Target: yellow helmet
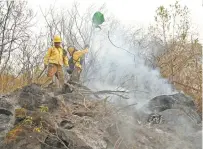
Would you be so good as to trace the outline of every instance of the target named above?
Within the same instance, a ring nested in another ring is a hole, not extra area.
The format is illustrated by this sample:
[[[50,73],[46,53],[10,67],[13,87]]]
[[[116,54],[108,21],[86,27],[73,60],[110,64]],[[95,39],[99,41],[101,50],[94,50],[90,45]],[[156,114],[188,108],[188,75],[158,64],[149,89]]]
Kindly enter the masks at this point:
[[[62,42],[61,38],[59,38],[61,37],[57,35],[55,36],[54,37],[54,43],[57,42]]]
[[[75,50],[76,49],[72,46],[69,46],[71,47],[68,47],[68,51],[71,55]]]

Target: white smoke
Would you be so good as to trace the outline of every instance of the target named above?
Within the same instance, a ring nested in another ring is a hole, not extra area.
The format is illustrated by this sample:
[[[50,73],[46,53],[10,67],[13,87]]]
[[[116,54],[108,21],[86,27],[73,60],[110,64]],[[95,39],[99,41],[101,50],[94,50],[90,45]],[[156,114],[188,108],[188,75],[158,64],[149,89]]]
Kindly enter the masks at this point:
[[[150,99],[156,96],[164,94],[172,94],[172,87],[166,79],[162,78],[158,70],[152,69],[146,66],[144,58],[140,56],[138,47],[132,47],[132,45],[128,39],[127,34],[123,28],[118,27],[113,30],[111,29],[110,37],[112,44],[109,40],[106,28],[100,31],[95,31],[93,35],[91,47],[90,52],[93,53],[98,53],[97,60],[94,62],[98,64],[92,65],[93,69],[99,69],[93,74],[92,78],[94,78],[88,85],[91,89],[96,90],[115,90],[117,89],[126,90],[131,93],[127,95],[131,97],[130,98],[127,103],[137,103],[141,105],[146,102]],[[117,46],[124,48],[122,49],[118,48],[113,45],[114,44]],[[124,50],[129,51],[134,54],[130,54]],[[91,59],[89,53],[88,58]],[[100,68],[94,68],[98,66]]]

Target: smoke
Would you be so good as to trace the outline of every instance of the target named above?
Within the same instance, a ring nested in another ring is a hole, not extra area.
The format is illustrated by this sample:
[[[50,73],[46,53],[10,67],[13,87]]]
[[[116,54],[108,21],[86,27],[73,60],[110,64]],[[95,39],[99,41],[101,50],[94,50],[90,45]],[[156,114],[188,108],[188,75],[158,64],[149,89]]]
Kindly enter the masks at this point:
[[[128,91],[129,99],[121,99],[117,96],[112,96],[112,101],[116,104],[126,107],[126,104],[129,105],[136,103],[138,104],[132,107],[134,107],[131,114],[136,117],[136,120],[142,121],[148,113],[147,109],[143,107],[149,100],[157,96],[162,95],[166,95],[175,93],[173,90],[173,85],[169,84],[167,79],[162,78],[158,68],[157,69],[153,69],[147,66],[145,60],[139,53],[140,49],[132,45],[125,30],[120,28],[116,28],[111,32],[110,37],[113,44],[109,41],[107,34],[107,30],[95,31],[92,40],[92,44],[90,50],[90,52],[87,57],[87,61],[90,62],[93,58],[95,63],[91,63],[91,69],[87,72],[92,76],[88,76],[88,78],[92,78],[90,82],[86,85],[93,90],[124,90]],[[122,137],[127,136],[127,140],[130,142],[138,142],[134,136],[135,132],[138,138],[147,138],[147,136],[151,136],[157,142],[161,139],[160,146],[164,146],[169,149],[174,147],[179,148],[183,146],[183,148],[190,148],[191,144],[185,141],[185,137],[192,140],[196,140],[196,137],[192,137],[195,133],[194,124],[190,122],[187,115],[179,115],[180,111],[175,109],[175,113],[169,113],[168,115],[171,119],[166,116],[167,123],[154,126],[156,129],[152,130],[145,126],[141,127],[133,120],[129,120],[129,123],[125,122],[128,118],[127,115],[123,117],[120,115],[115,115],[115,120],[119,120],[123,121],[126,125],[118,127],[122,133]],[[198,142],[200,139],[195,143],[199,146],[202,145]],[[118,48],[113,45],[114,44],[119,47],[122,47],[123,49]],[[134,123],[132,130],[130,123]],[[150,148],[150,144],[146,144],[147,148]],[[164,133],[162,134],[156,131],[159,130]],[[126,50],[134,54],[130,54],[124,50]],[[140,131],[132,131],[137,128]],[[178,122],[176,116],[174,115],[178,115]],[[97,53],[95,58],[95,53]],[[124,121],[124,117],[126,118]]]
[[[143,57],[139,53],[140,48],[132,46],[129,35],[126,30],[122,27],[116,27],[110,31],[109,39],[107,33],[109,29],[95,30],[91,40],[91,46],[90,51],[87,57],[88,63],[91,59],[95,59],[93,65],[91,62],[91,71],[87,72],[92,75],[87,78],[93,78],[87,85],[94,90],[125,90],[129,92],[128,96],[130,99],[126,100],[128,104],[134,103],[138,103],[138,107],[141,106],[149,100],[156,96],[165,94],[165,95],[173,93],[172,87],[166,79],[162,78],[158,69],[152,69],[145,65],[145,61]],[[96,57],[94,57],[94,53],[98,53]],[[93,73],[91,73],[95,70],[98,70]],[[116,48],[120,46],[122,48]]]

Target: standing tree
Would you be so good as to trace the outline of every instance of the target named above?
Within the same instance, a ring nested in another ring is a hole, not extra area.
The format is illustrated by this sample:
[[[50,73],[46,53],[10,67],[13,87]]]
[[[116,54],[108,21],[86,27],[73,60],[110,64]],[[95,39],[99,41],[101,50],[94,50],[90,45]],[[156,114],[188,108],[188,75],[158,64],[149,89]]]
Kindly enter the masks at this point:
[[[5,86],[10,86],[8,83],[9,78],[13,80],[15,77],[11,75],[16,75],[14,71],[18,71],[15,64],[17,57],[14,57],[16,53],[20,52],[19,50],[22,44],[27,42],[31,36],[32,33],[30,29],[33,26],[32,21],[34,17],[33,11],[31,9],[27,8],[27,2],[25,1],[0,1],[0,54],[0,81],[1,91],[4,91]]]
[[[27,5],[25,1],[1,1],[0,4],[0,14],[1,12],[0,19],[0,74],[2,74],[8,65],[8,63],[12,58],[12,53],[13,53],[18,50],[19,46],[30,38],[31,33],[30,29],[32,25],[31,22],[34,16],[32,10],[28,9],[26,9],[26,5]]]
[[[160,50],[158,54],[156,54],[156,66],[160,67],[161,72],[163,76],[169,78],[170,82],[176,86],[179,89],[192,96],[198,104],[201,111],[202,91],[202,73],[201,69],[202,63],[201,64],[202,52],[202,45],[198,42],[198,38],[192,29],[192,26],[190,20],[189,11],[186,6],[182,7],[177,1],[176,3],[168,8],[161,6],[157,9],[155,18],[156,26],[151,29],[151,34],[154,39],[160,39],[155,41],[160,45],[162,45]]]

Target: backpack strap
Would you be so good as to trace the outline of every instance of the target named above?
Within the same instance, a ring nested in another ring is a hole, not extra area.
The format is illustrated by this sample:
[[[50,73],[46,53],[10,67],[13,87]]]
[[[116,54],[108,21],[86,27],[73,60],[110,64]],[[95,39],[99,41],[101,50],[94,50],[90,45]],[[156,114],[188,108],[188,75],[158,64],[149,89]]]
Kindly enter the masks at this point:
[[[78,62],[81,57],[77,57],[79,58],[75,61],[74,65]],[[73,61],[74,63],[74,58]],[[74,53],[73,52],[73,54],[74,54]],[[73,56],[72,55],[72,57],[73,57]]]
[[[82,56],[80,57],[76,60],[73,59],[73,56],[76,51],[79,51],[75,49],[75,48],[74,46],[74,50],[72,54],[71,58],[73,62],[73,68],[77,62],[82,58]],[[75,62],[74,63],[74,61],[75,61]]]

